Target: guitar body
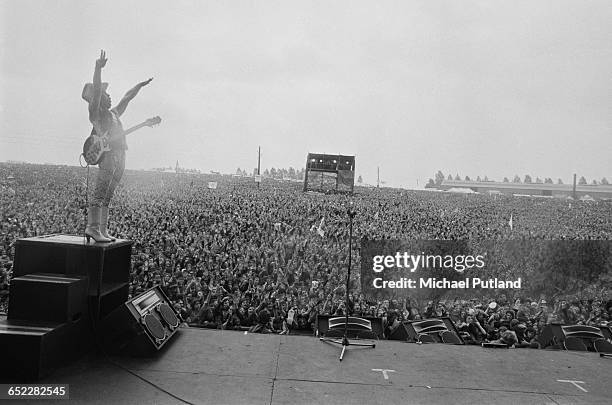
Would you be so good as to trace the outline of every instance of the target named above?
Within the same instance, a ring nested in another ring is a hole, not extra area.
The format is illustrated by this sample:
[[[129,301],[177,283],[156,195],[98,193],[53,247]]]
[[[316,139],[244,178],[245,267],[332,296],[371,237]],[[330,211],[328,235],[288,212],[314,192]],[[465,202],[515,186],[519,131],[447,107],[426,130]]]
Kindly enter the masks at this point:
[[[103,135],[99,135],[92,133],[86,140],[83,146],[82,156],[88,165],[97,165],[101,161],[104,154],[105,153],[111,150],[108,133],[104,133]],[[159,124],[162,119],[158,116],[148,119],[142,123],[135,126],[123,132],[126,135],[143,127],[152,127]]]
[[[91,134],[86,140],[83,146],[83,155],[84,159],[88,165],[97,165],[101,160],[105,152],[111,151],[108,138],[105,134],[101,136],[95,134]]]

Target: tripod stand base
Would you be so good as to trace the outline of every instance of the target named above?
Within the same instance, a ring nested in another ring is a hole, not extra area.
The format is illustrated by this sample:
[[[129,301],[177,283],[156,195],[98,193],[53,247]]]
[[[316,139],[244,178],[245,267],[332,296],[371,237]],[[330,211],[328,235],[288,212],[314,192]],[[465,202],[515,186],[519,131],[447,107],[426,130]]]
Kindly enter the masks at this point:
[[[351,342],[346,336],[341,339],[325,338],[324,337],[320,338],[320,341],[342,345],[342,351],[338,360],[342,361],[343,357],[348,346],[358,346],[375,348],[377,344],[373,343],[363,343]]]

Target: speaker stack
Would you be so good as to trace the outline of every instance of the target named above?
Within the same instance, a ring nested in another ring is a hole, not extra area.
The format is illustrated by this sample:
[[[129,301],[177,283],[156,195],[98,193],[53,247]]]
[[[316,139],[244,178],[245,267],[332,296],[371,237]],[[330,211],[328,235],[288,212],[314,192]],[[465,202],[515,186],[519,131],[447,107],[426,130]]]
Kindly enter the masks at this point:
[[[128,299],[131,263],[132,241],[119,239],[110,243],[87,243],[83,236],[53,234],[17,240],[15,248],[14,276],[20,276],[33,273],[42,272],[69,275],[81,275],[89,277],[88,290],[89,304],[95,320],[100,320]]]
[[[26,380],[41,378],[64,364],[79,357],[93,348],[92,322],[97,322],[127,300],[128,296],[132,241],[120,240],[106,244],[87,243],[82,236],[54,234],[21,239],[16,242],[13,275],[9,291],[9,304],[7,320],[0,322],[0,347],[11,349],[3,351],[0,367],[0,375],[3,379]]]
[[[36,273],[12,278],[9,294],[9,307],[7,320],[0,322],[0,346],[10,350],[3,350],[2,359],[0,363],[0,376],[4,378],[23,379],[28,380],[40,378],[60,366],[77,358],[88,350],[92,341],[87,315],[87,277],[47,273]]]
[[[9,306],[7,319],[0,322],[0,348],[11,348],[3,351],[0,366],[0,378],[13,380],[38,379],[50,373],[55,369],[93,349],[93,342],[102,341],[109,352],[125,352],[133,354],[151,353],[162,348],[177,331],[181,322],[178,315],[161,289],[156,287],[128,301],[131,261],[132,241],[119,239],[110,243],[87,243],[83,236],[54,234],[21,239],[16,242],[13,272],[9,293]]]

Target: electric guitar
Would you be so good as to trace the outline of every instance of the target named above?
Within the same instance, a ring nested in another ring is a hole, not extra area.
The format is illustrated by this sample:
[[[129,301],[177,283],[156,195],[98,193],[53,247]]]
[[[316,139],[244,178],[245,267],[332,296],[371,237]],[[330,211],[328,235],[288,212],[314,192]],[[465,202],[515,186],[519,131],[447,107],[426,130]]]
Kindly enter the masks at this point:
[[[111,150],[109,140],[110,142],[110,137],[108,131],[101,135],[95,134],[91,134],[85,141],[82,154],[85,160],[88,165],[97,165],[101,160],[104,154],[105,153]],[[124,135],[127,135],[137,130],[146,126],[151,127],[158,125],[161,121],[161,117],[158,116],[148,119],[142,123],[128,129],[124,131]]]

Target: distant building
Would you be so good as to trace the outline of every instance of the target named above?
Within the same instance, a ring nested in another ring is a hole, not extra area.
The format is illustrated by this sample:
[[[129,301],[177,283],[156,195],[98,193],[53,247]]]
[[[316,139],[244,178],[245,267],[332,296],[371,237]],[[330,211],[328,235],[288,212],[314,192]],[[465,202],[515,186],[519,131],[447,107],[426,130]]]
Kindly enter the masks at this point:
[[[545,196],[562,198],[573,197],[573,184],[527,183],[497,182],[492,181],[484,182],[456,180],[444,180],[437,188],[444,191],[452,189],[470,189],[475,192],[486,194],[488,193],[493,194],[499,193],[512,195],[516,194],[536,196]],[[587,195],[595,199],[612,199],[612,185],[593,185],[591,184],[581,185],[576,184],[576,198],[579,199]]]

